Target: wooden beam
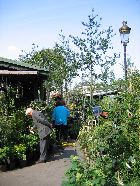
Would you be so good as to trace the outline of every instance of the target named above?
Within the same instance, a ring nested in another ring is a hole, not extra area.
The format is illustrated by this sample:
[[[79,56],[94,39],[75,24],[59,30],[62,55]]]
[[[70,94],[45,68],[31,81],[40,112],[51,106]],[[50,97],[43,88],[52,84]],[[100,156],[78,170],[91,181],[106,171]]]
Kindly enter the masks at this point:
[[[4,70],[0,70],[0,75],[28,75],[26,74],[34,75],[38,75],[38,71],[14,71]]]

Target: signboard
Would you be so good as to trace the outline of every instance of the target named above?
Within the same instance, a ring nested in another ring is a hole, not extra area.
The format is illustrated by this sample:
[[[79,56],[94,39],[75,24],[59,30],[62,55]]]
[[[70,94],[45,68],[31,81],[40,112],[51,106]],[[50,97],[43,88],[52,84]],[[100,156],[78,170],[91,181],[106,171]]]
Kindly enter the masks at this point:
[[[96,106],[94,107],[93,108],[93,113],[97,118],[102,112],[101,106]]]

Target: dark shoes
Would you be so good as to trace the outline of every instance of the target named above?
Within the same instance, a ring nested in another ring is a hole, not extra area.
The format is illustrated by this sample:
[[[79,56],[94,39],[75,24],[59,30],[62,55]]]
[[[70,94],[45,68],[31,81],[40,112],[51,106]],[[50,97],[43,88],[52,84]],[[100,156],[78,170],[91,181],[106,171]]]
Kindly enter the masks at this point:
[[[46,161],[44,160],[39,160],[35,163],[37,164],[42,163],[46,163]]]

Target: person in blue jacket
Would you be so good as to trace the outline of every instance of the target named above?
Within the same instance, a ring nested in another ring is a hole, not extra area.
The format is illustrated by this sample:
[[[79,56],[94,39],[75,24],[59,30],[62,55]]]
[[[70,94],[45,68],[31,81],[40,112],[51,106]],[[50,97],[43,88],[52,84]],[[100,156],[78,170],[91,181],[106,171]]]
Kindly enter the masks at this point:
[[[65,106],[63,102],[58,100],[56,103],[55,108],[54,107],[52,117],[54,128],[56,128],[56,140],[59,141],[62,139],[66,140],[67,136],[67,125],[68,117],[70,116],[70,112],[68,108]]]

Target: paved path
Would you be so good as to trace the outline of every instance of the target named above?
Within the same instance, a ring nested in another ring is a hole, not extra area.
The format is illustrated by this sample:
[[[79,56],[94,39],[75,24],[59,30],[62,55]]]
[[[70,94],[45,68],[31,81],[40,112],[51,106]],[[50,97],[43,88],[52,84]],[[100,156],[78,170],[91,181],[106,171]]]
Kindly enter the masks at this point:
[[[67,147],[60,153],[56,153],[48,162],[40,164],[37,164],[19,169],[14,170],[5,172],[0,172],[0,186],[61,186],[62,181],[66,171],[70,166],[70,157],[71,155],[75,155],[77,154],[75,148],[76,147]]]

